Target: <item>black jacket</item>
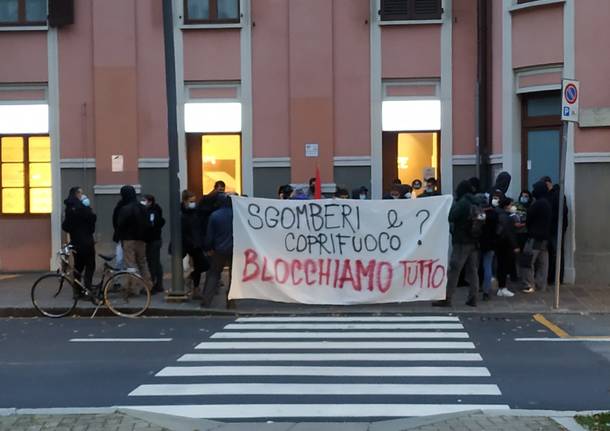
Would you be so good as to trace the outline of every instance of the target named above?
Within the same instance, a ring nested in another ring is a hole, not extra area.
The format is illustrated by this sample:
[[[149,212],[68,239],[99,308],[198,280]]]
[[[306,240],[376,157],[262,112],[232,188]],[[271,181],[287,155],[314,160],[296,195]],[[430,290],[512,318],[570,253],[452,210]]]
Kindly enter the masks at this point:
[[[85,247],[94,247],[94,236],[96,220],[97,218],[90,207],[85,206],[75,198],[71,198],[64,201],[66,206],[64,220],[62,224],[62,229],[70,235],[70,241],[76,248]]]
[[[184,252],[191,254],[194,250],[201,249],[203,244],[202,242],[203,234],[201,230],[202,225],[201,218],[197,209],[189,209],[182,206],[181,211],[182,244]]]
[[[154,241],[161,240],[162,229],[165,224],[165,219],[163,218],[162,211],[161,207],[156,203],[146,208],[146,219],[148,223],[148,229],[146,233],[146,242],[150,242]]]
[[[119,241],[132,240],[138,240],[142,241],[146,240],[148,228],[148,222],[146,218],[146,210],[144,206],[137,202],[135,189],[131,186],[122,186],[121,193],[123,204],[118,211],[115,229],[115,235]]]
[[[538,182],[533,185],[533,190],[532,195],[535,199],[527,211],[526,226],[529,238],[548,241],[550,238],[551,233],[552,211],[551,205],[546,197],[547,192],[545,184],[542,182]]]
[[[231,207],[225,206],[215,211],[210,217],[205,240],[205,250],[213,250],[217,253],[225,255],[231,255],[233,248],[233,212]]]
[[[472,236],[471,206],[478,205],[478,201],[472,193],[472,187],[468,181],[463,181],[456,187],[456,199],[451,208],[449,215],[449,221],[451,225],[452,242],[460,244],[478,244],[478,239]]]
[[[203,244],[207,230],[208,223],[211,215],[215,211],[220,207],[220,202],[219,198],[220,194],[216,192],[212,192],[208,194],[203,196],[199,202],[197,206],[197,210],[199,219],[201,224],[200,228],[201,236],[200,240],[202,245]],[[224,196],[224,193],[221,195]]]
[[[556,235],[559,221],[559,212],[560,194],[559,185],[556,184],[547,194],[546,197],[549,202],[551,206],[552,213],[551,222],[551,229],[552,235]],[[564,194],[563,219],[563,232],[565,233],[567,229],[568,223],[568,214],[567,201]]]
[[[481,251],[488,251],[495,250],[497,245],[498,214],[493,207],[485,207],[484,210],[486,218],[483,227],[483,231],[480,240],[480,245]]]
[[[514,220],[510,216],[508,212],[501,208],[496,208],[495,211],[497,213],[498,221],[498,242],[497,247],[504,249],[513,250],[517,249],[519,247],[516,236],[516,232],[514,224]]]

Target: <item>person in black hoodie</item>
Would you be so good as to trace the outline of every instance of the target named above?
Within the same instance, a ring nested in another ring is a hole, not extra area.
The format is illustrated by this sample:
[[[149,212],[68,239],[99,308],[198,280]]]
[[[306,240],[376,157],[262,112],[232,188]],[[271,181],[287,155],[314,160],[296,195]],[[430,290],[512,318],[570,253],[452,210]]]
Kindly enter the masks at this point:
[[[515,255],[519,252],[519,248],[517,240],[513,218],[511,216],[513,205],[513,200],[502,195],[500,195],[499,203],[495,210],[498,217],[496,253],[497,261],[498,296],[508,297],[512,297],[515,295],[506,287],[507,277],[513,271],[515,259]]]
[[[554,284],[555,280],[556,266],[556,256],[558,251],[557,240],[557,235],[559,220],[560,189],[558,184],[554,184],[549,176],[540,178],[547,188],[547,199],[551,205],[552,214],[551,221],[551,235],[548,242],[549,258],[549,271],[547,279],[549,284]],[[566,198],[564,194],[563,219],[562,228],[563,232],[561,248],[561,253],[560,282],[563,282],[564,270],[564,249],[565,235],[568,225],[568,210]]]
[[[153,284],[151,291],[153,293],[163,292],[163,269],[161,264],[160,253],[162,245],[162,229],[165,224],[165,220],[163,217],[161,208],[156,202],[156,198],[152,195],[148,194],[143,196],[140,203],[146,208],[146,218],[149,225],[146,236],[146,256]]]
[[[85,287],[90,289],[92,285],[92,280],[96,265],[95,258],[95,245],[94,236],[96,220],[97,218],[90,207],[90,202],[88,197],[84,195],[80,187],[71,187],[68,198],[64,201],[65,207],[65,214],[62,229],[70,235],[70,244],[74,245],[75,253],[75,269],[78,275],[82,280]]]
[[[193,298],[201,298],[201,293],[199,289],[201,273],[207,271],[209,264],[203,252],[203,241],[204,235],[202,231],[202,222],[200,213],[197,209],[196,197],[194,193],[184,189],[182,193],[181,220],[182,228],[182,235],[183,257],[189,255],[192,260],[193,270],[190,275],[193,285]]]
[[[150,283],[151,278],[146,258],[146,245],[145,241],[148,232],[149,224],[146,218],[146,208],[138,202],[136,198],[136,192],[133,186],[127,184],[121,188],[120,193],[124,203],[118,212],[116,227],[116,232],[117,238],[121,243],[123,250],[125,266],[128,268],[133,268],[137,269],[144,280]]]
[[[532,195],[535,200],[531,205],[527,211],[526,226],[528,237],[522,253],[521,266],[523,269],[523,280],[525,285],[522,291],[525,293],[533,293],[536,289],[543,290],[546,288],[548,272],[548,244],[551,234],[551,224],[552,212],[550,202],[546,199],[547,189],[544,182],[539,181],[533,185]]]
[[[479,239],[476,235],[474,227],[477,222],[482,220],[484,212],[480,212],[481,220],[473,220],[474,208],[480,209],[479,203],[473,193],[472,185],[467,181],[461,181],[456,189],[456,197],[449,214],[449,221],[451,225],[452,241],[452,250],[449,263],[446,299],[434,302],[433,305],[446,307],[451,306],[451,297],[457,285],[461,271],[464,267],[466,280],[469,284],[469,294],[466,304],[473,307],[477,305],[477,296],[479,288],[478,270],[479,260]]]
[[[499,173],[497,177],[494,185],[490,191],[490,195],[494,193],[496,190],[500,190],[504,196],[506,196],[512,179],[511,175],[507,172],[504,171]]]

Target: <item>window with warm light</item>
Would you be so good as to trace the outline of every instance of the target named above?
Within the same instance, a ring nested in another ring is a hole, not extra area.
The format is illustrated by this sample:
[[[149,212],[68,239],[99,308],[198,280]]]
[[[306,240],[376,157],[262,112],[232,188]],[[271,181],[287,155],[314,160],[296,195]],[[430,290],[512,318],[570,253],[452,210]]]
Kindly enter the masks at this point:
[[[221,134],[217,135],[202,135],[202,153],[203,191],[206,193],[212,190],[216,181],[221,180],[225,183],[227,192],[236,193],[241,194],[241,140],[239,134]]]
[[[7,215],[47,214],[52,210],[51,155],[51,145],[49,136],[0,136],[0,214]]]

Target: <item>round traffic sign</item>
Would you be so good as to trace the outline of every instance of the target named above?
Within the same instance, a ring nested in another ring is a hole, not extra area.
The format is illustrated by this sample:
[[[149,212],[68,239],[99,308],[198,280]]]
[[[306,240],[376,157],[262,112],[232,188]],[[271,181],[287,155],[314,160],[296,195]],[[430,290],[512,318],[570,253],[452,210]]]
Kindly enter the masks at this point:
[[[566,100],[569,104],[573,104],[577,101],[578,93],[576,86],[572,83],[568,83],[570,84],[567,84],[564,91],[564,95]]]

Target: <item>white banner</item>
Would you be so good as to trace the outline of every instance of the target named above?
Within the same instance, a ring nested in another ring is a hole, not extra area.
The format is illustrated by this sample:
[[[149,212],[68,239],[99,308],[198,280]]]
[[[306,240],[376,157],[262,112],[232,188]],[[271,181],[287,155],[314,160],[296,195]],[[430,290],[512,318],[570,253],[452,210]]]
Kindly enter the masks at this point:
[[[423,301],[444,299],[446,290],[449,235],[448,215],[453,198],[449,195],[408,200],[279,200],[233,197],[233,211],[234,245],[232,275],[229,299],[255,299],[312,304],[354,304]]]

